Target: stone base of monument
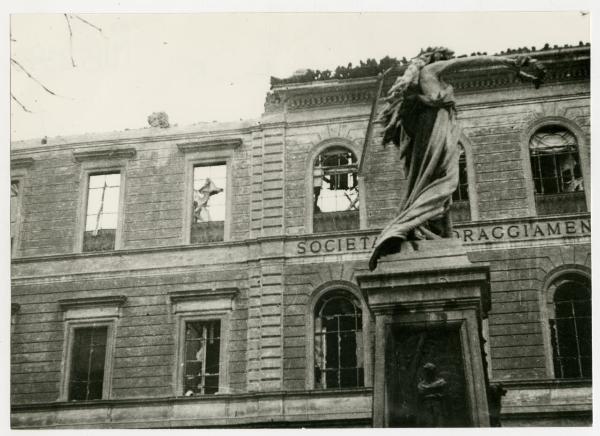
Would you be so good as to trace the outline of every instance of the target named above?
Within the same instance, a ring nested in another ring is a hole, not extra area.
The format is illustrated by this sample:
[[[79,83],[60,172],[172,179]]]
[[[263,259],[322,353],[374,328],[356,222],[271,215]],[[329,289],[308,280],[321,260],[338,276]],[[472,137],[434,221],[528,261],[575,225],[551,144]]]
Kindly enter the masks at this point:
[[[375,319],[376,329],[374,374],[373,425],[377,427],[484,427],[490,425],[487,396],[487,380],[483,354],[481,320],[486,317],[489,306],[489,267],[485,265],[471,263],[459,241],[445,239],[432,241],[418,241],[414,247],[404,242],[401,252],[381,258],[375,271],[358,276],[358,281]]]

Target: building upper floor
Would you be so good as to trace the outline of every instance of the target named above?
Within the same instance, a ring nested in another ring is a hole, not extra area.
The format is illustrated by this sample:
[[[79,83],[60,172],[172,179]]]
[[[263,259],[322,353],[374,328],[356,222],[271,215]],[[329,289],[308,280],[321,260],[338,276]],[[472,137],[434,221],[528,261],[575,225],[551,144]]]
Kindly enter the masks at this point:
[[[381,126],[375,124],[371,137],[366,141],[369,118],[377,87],[377,77],[305,82],[286,81],[273,86],[267,97],[264,114],[259,119],[233,123],[207,123],[187,127],[155,128],[12,142],[11,150],[11,237],[13,257],[25,258],[60,254],[91,253],[236,242],[254,239],[381,229],[395,215],[406,193],[406,177],[398,148],[381,146]],[[456,89],[459,122],[462,128],[459,186],[453,197],[452,214],[456,227],[475,222],[485,223],[588,212],[590,197],[590,159],[589,46],[543,51],[533,54],[548,69],[547,81],[538,89],[517,81],[512,72],[494,68],[464,70],[449,79]],[[384,89],[395,79],[393,74],[384,81]]]

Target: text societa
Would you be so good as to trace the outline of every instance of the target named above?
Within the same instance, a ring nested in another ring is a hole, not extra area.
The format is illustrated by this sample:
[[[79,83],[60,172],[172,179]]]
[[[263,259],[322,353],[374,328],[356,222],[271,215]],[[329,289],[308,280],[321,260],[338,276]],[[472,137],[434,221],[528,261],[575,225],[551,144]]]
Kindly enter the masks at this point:
[[[590,219],[581,219],[577,220],[558,220],[527,223],[490,225],[457,228],[453,229],[453,235],[465,243],[474,243],[497,242],[505,241],[590,235],[591,231]],[[321,254],[371,250],[376,242],[376,235],[306,239],[298,241],[296,245],[296,255]]]

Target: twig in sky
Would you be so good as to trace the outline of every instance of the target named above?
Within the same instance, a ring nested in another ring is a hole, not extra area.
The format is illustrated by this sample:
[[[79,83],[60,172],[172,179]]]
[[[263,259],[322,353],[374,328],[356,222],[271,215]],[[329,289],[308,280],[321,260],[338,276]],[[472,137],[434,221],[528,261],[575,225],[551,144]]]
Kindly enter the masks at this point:
[[[73,55],[73,48],[72,44],[73,40],[73,35],[71,27],[70,20],[67,14],[63,14],[66,20],[68,27],[69,32],[70,52],[70,57],[72,64],[73,67],[76,67],[75,60],[74,62]]]
[[[32,113],[32,111],[31,111],[22,103],[11,93],[11,97],[25,112]]]
[[[76,18],[79,20],[95,29],[101,33],[102,33],[102,29],[99,27],[95,25],[84,19],[78,15],[71,15],[71,18]]]
[[[10,61],[17,66],[31,79],[43,88],[44,90],[52,95],[57,96],[57,94],[49,89],[31,74],[17,61],[13,58],[11,58]]]

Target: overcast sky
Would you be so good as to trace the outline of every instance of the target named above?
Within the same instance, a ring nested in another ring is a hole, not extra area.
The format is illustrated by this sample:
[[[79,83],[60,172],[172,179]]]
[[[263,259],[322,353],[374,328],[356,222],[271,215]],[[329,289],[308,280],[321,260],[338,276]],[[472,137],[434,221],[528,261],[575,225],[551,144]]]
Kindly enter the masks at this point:
[[[415,56],[420,48],[430,45],[446,45],[459,54],[484,51],[491,54],[511,47],[576,44],[580,41],[589,42],[589,16],[578,12],[514,13],[388,13],[357,14],[146,14],[124,15],[84,14],[80,16],[102,29],[102,34],[77,19],[72,20],[72,52],[76,67],[71,66],[68,24],[62,15],[13,15],[11,21],[11,55],[59,97],[51,96],[14,65],[11,69],[11,92],[33,113],[27,113],[13,103],[11,107],[11,139],[18,139],[139,128],[147,126],[146,116],[155,111],[166,111],[172,124],[186,125],[208,121],[229,121],[260,117],[270,76],[287,77],[300,68],[329,69],[371,58]]]

